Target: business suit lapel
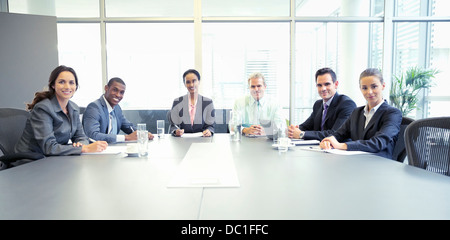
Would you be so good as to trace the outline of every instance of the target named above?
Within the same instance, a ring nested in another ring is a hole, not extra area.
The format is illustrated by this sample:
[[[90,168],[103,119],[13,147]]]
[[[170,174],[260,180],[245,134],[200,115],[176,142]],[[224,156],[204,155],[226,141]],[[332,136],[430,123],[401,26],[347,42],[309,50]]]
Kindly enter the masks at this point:
[[[338,103],[340,97],[338,93],[336,92],[330,105],[329,107],[328,105],[327,115],[325,117],[325,125],[329,117],[334,115],[334,113],[336,110]],[[322,111],[324,110],[322,105]]]
[[[185,133],[186,132],[192,132],[192,128],[190,119],[189,96],[190,98],[189,93],[184,96],[182,101],[183,107],[182,109],[186,109],[186,114],[183,113],[182,121],[184,124]],[[195,119],[194,120],[195,122]]]
[[[322,113],[324,109],[323,106],[323,100],[318,100],[314,107],[313,106],[313,111],[317,110],[316,111],[316,113],[314,117],[314,131],[320,131],[321,129]]]
[[[376,123],[378,123],[378,121],[384,113],[385,112],[387,103],[385,101],[377,110],[367,125],[367,126],[364,130],[364,135],[363,133],[364,138],[365,136],[371,128],[373,128]]]
[[[100,98],[100,102],[101,104],[103,117],[101,119],[103,127],[104,126],[107,126],[103,129],[101,129],[103,133],[107,134],[109,130],[109,114],[107,105],[102,95]]]
[[[366,116],[365,118],[364,111],[364,107],[360,108],[359,112],[357,116],[358,116],[357,126],[357,132],[358,134],[357,139],[364,139],[365,131],[366,129],[364,128],[365,124]]]

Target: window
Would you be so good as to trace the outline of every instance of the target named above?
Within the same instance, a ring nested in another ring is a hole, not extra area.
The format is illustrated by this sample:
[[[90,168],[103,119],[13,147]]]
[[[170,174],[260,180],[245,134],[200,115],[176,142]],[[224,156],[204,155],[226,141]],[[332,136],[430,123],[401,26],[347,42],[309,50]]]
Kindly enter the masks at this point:
[[[229,0],[225,1],[221,0],[202,0],[202,12],[203,16],[270,16],[289,16],[290,12],[290,0],[263,0],[265,1],[257,0]]]
[[[72,100],[80,106],[86,106],[96,98],[100,97],[103,92],[102,76],[101,71],[101,63],[100,28],[99,24],[92,23],[88,24],[69,23],[65,24],[60,23],[58,26],[58,41],[59,63],[61,65],[65,65],[73,68],[77,74],[79,82],[79,87]]]
[[[192,0],[188,1],[184,0],[127,0],[105,0],[106,16],[109,17],[188,17],[188,16],[192,17],[194,9],[193,5],[194,1]]]
[[[395,43],[394,47],[395,51],[394,60],[394,74],[399,76],[410,67],[433,68],[441,72],[436,75],[434,80],[435,86],[422,94],[422,100],[418,102],[417,110],[412,112],[410,116],[417,119],[431,117],[435,117],[449,115],[442,110],[444,105],[450,101],[449,95],[443,86],[445,81],[450,77],[449,67],[450,63],[450,38],[447,33],[447,30],[450,25],[448,22],[435,22],[431,21],[418,21],[398,22],[394,24],[395,34]],[[397,6],[396,15],[401,16],[427,16],[442,15],[442,9],[449,1],[429,0],[431,1],[407,0],[399,0]]]
[[[267,86],[266,93],[279,100],[282,107],[287,111],[289,107],[289,23],[205,23],[203,26],[203,67],[204,79],[211,83],[212,96],[216,108],[232,108],[236,98],[249,93],[247,81],[250,74],[256,72],[260,72],[264,75]]]
[[[314,75],[319,68],[330,67],[336,71],[339,83],[338,91],[351,97],[359,105],[366,104],[356,82],[361,71],[368,67],[387,68],[392,76],[397,75],[410,66],[416,66],[439,69],[440,73],[436,75],[435,86],[424,94],[419,110],[412,114],[415,119],[448,114],[441,108],[450,101],[450,97],[443,86],[450,75],[450,38],[447,33],[450,23],[448,12],[450,0],[398,0],[394,1],[376,0],[229,0],[128,0],[8,0],[9,12],[50,15],[58,17],[58,45],[60,63],[74,67],[80,77],[80,88],[74,99],[81,107],[94,100],[103,92],[103,83],[113,77],[122,77],[127,84],[127,92],[120,105],[125,109],[169,109],[174,98],[187,93],[181,79],[183,72],[191,67],[201,70],[202,78],[200,90],[205,96],[213,98],[216,108],[231,108],[237,97],[248,92],[246,81],[249,74],[258,71],[266,75],[268,86],[267,93],[279,99],[286,117],[290,115],[292,123],[301,123],[310,115],[314,101],[318,99]],[[384,25],[392,26],[393,31],[385,31]],[[393,45],[383,46],[391,40]],[[393,12],[392,16],[384,15]],[[197,6],[200,11],[194,11]]]
[[[76,0],[78,1],[70,0],[8,0],[9,12],[22,13],[42,15],[47,15],[61,17],[99,17],[100,13],[99,8],[99,0]]]
[[[362,16],[366,17],[371,16],[380,16],[384,15],[384,0],[350,0],[346,1],[322,0],[296,0],[296,16]]]
[[[115,77],[119,77],[123,79],[127,86],[125,96],[121,102],[121,106],[125,109],[170,109],[175,98],[188,93],[183,83],[182,78],[183,72],[190,68],[194,68],[194,47],[193,24],[188,23],[109,23],[106,25],[107,45],[107,59],[108,79]]]
[[[358,83],[359,75],[362,71],[368,67],[374,67],[381,68],[381,60],[382,50],[379,42],[382,34],[378,30],[383,26],[379,23],[297,23],[296,30],[296,68],[295,95],[293,120],[296,124],[301,123],[310,116],[314,102],[320,98],[315,87],[315,74],[318,69],[325,67],[332,68],[336,73],[339,82],[338,93],[350,96],[359,106],[366,103],[360,92]],[[374,36],[371,40],[369,45],[369,36]],[[369,47],[373,49],[369,54]]]

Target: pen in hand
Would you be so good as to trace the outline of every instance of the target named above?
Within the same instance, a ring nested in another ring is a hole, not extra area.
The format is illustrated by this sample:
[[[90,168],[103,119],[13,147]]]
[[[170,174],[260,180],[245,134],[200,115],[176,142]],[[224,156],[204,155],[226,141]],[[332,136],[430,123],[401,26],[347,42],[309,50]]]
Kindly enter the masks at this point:
[[[97,141],[91,138],[89,138],[89,141],[94,142],[95,142]]]

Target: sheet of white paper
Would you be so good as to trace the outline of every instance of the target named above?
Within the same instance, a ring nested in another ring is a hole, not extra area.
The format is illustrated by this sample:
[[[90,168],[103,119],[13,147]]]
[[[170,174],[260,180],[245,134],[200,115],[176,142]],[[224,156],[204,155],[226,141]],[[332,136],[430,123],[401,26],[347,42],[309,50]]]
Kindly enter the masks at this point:
[[[185,133],[182,135],[180,136],[183,138],[195,138],[202,137],[203,135],[203,133],[202,132],[199,132],[195,133]]]
[[[325,150],[322,149],[318,146],[313,146],[309,147],[302,147],[301,149],[314,151],[318,151],[335,154],[342,155],[355,155],[368,154],[372,154],[372,153],[361,151],[349,151],[337,149],[333,149]]]
[[[316,140],[311,140],[295,139],[291,139],[291,142],[295,144],[296,146],[305,145],[316,145],[320,144],[320,141]]]
[[[178,167],[174,175],[166,187],[238,187],[240,186],[237,175],[232,154],[228,143],[192,143],[184,158]]]
[[[100,152],[86,153],[82,153],[83,155],[86,154],[86,155],[93,154],[117,154],[126,152],[126,146],[108,146],[104,151]]]

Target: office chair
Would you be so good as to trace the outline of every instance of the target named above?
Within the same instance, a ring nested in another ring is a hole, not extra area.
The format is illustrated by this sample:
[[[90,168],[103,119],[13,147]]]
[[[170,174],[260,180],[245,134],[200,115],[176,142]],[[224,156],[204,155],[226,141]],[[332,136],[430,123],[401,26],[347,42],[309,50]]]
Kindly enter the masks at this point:
[[[44,157],[42,154],[30,152],[28,153],[15,153],[14,148],[16,144],[19,140],[23,132],[25,125],[30,113],[24,110],[11,108],[0,108],[0,150],[4,155],[0,156],[0,170],[1,170],[39,159]]]
[[[403,163],[407,155],[406,152],[405,142],[404,137],[404,133],[407,126],[414,121],[414,119],[406,117],[402,117],[402,120],[398,137],[397,141],[394,148],[393,153],[392,159]]]
[[[450,176],[450,117],[438,117],[436,118],[431,118],[416,120],[407,127],[405,131],[405,141],[408,160],[410,165],[445,175]]]

